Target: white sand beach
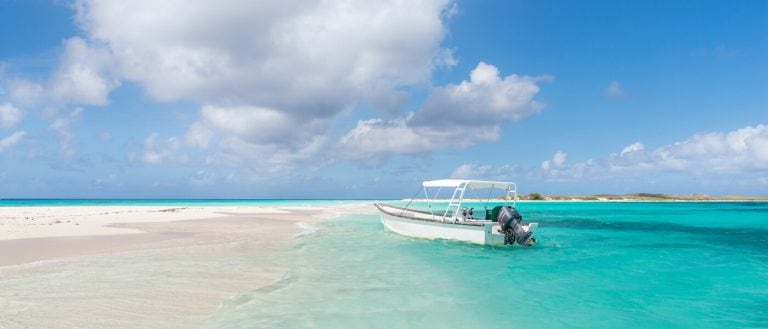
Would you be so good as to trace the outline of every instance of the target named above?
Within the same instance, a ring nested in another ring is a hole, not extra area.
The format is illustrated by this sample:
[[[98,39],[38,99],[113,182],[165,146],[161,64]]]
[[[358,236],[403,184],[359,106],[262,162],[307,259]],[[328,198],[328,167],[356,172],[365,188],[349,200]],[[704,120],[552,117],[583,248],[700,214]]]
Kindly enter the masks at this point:
[[[277,207],[243,206],[204,207],[118,206],[14,207],[0,208],[0,310],[0,328],[35,327],[58,328],[89,327],[137,327],[152,328],[183,327],[190,323],[197,323],[224,301],[246,290],[269,285],[279,281],[295,263],[279,254],[289,249],[303,232],[314,230],[314,223],[346,213],[371,211],[362,204],[323,207]]]
[[[123,227],[119,225],[124,224],[156,222],[165,222],[186,220],[220,218],[225,217],[229,214],[288,214],[289,210],[274,208],[251,206],[207,207],[129,206],[62,206],[58,207],[0,207],[0,240],[51,237],[134,234],[144,232],[139,229]]]

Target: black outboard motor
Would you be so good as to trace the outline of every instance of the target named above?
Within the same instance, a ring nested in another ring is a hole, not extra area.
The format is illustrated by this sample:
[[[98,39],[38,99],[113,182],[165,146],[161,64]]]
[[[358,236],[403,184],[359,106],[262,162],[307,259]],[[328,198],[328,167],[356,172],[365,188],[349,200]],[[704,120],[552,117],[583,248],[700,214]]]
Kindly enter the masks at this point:
[[[528,232],[523,228],[522,217],[514,207],[506,206],[499,210],[497,221],[500,225],[500,232],[505,235],[504,245],[517,243],[524,246],[531,246],[535,243],[535,239],[531,237],[532,232]]]

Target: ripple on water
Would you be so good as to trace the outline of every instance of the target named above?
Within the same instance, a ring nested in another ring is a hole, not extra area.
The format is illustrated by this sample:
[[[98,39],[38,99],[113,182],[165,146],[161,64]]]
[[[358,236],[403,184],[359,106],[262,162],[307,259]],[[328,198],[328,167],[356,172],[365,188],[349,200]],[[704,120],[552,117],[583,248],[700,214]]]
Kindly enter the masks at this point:
[[[376,215],[351,215],[321,225],[323,233],[307,237],[286,256],[298,260],[299,265],[290,272],[297,275],[289,285],[264,293],[235,309],[224,307],[210,318],[214,327],[303,328],[483,327],[488,328],[526,327],[567,328],[578,327],[607,328],[768,326],[768,293],[765,225],[741,210],[753,208],[762,213],[763,208],[750,205],[728,213],[729,204],[632,204],[612,203],[604,205],[582,204],[557,205],[537,204],[532,214],[524,213],[532,222],[537,215],[543,218],[537,234],[539,244],[532,248],[494,248],[440,240],[433,241],[403,237],[385,230]],[[717,213],[717,220],[708,222],[688,217],[688,211],[703,214]],[[644,220],[648,213],[657,213],[651,224]],[[567,206],[570,215],[559,211]]]

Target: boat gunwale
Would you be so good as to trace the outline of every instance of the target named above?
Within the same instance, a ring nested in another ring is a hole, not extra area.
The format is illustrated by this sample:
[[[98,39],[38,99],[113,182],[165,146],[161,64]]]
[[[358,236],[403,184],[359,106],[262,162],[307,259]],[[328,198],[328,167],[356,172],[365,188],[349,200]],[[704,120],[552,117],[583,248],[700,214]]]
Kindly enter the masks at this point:
[[[385,214],[400,218],[417,221],[446,224],[455,225],[480,226],[484,226],[487,224],[493,224],[496,222],[489,220],[463,221],[457,222],[445,220],[444,216],[420,210],[410,209],[378,202],[373,205]],[[431,219],[406,216],[401,213],[399,214],[384,209],[381,207],[387,207],[412,212],[424,214],[424,215],[437,216],[436,219]]]

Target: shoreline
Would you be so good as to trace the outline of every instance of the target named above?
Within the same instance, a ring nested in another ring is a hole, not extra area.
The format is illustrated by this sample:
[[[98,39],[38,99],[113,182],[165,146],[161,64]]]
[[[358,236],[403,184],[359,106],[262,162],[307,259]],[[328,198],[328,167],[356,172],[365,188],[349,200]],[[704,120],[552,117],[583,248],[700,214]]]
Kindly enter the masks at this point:
[[[0,263],[0,267],[80,256],[149,248],[159,245],[171,245],[184,239],[195,240],[197,244],[209,242],[204,236],[215,234],[222,229],[215,226],[226,226],[236,223],[269,229],[280,227],[291,235],[299,235],[308,230],[305,223],[313,223],[337,216],[345,212],[344,208],[349,206],[360,207],[355,205],[345,205],[323,208],[308,206],[204,206],[182,207],[142,206],[79,206],[44,206],[0,207]],[[202,230],[194,229],[202,223],[212,223]]]
[[[0,318],[4,319],[4,326],[62,328],[85,327],[132,328],[181,328],[200,325],[224,303],[235,296],[272,285],[301,264],[294,258],[286,257],[302,238],[317,231],[317,224],[347,214],[372,212],[373,208],[358,204],[349,204],[324,207],[191,207],[174,211],[161,211],[157,208],[126,209],[83,207],[36,209],[36,221],[45,221],[44,225],[29,225],[30,208],[0,211],[0,275],[5,283],[0,295]],[[63,222],[52,224],[60,216],[72,216],[80,225]],[[87,310],[87,316],[72,316]],[[91,232],[109,232],[95,235]]]

